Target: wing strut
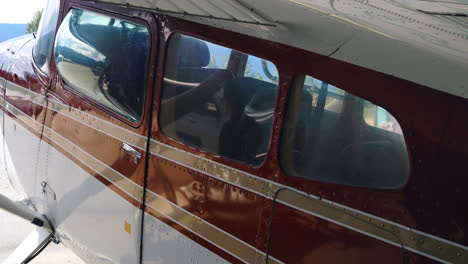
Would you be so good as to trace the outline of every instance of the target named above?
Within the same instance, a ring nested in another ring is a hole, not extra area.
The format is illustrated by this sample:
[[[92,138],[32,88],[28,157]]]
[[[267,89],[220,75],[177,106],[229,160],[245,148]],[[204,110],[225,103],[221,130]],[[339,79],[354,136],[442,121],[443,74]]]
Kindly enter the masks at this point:
[[[34,258],[52,241],[58,244],[58,241],[55,237],[53,227],[45,216],[41,215],[28,207],[18,202],[15,202],[0,194],[0,209],[3,209],[13,214],[30,222],[36,226],[35,228],[23,241],[8,258],[3,264],[25,264],[30,262]]]
[[[4,196],[0,194],[0,208],[5,210],[13,214],[26,220],[39,227],[43,227],[53,233],[53,229],[49,222],[45,217],[46,216],[41,215],[28,207],[20,203],[15,202]]]
[[[53,234],[48,230],[44,228],[36,226],[34,230],[28,235],[8,258],[2,264],[24,264],[28,263],[38,255],[46,248],[51,241],[57,242],[54,238]]]

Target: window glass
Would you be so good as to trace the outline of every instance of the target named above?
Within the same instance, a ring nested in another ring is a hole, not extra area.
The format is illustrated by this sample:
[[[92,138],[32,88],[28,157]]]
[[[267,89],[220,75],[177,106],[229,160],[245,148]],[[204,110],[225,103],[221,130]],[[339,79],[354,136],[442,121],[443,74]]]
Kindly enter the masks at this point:
[[[57,39],[55,45],[55,59],[58,71],[66,84],[72,88],[100,104],[112,110],[133,122],[138,122],[142,115],[145,91],[146,73],[149,44],[149,35],[146,27],[108,16],[78,9],[72,9],[62,23],[57,34]]]
[[[278,72],[274,64],[270,62],[253,56],[249,56],[248,58],[246,67],[244,72],[244,76],[254,78],[263,81],[276,84],[278,83]]]
[[[286,116],[286,120],[281,139],[280,160],[281,166],[287,174],[320,181],[364,187],[386,189],[399,187],[406,182],[409,172],[409,159],[401,127],[393,116],[383,108],[334,86],[316,79],[309,76],[298,76],[295,81],[290,94]]]
[[[169,41],[166,61],[159,121],[163,133],[170,137],[183,143],[211,153],[252,165],[258,165],[265,159],[270,137],[274,110],[278,89],[278,72],[273,63],[244,53],[181,34],[175,34]]]
[[[49,73],[49,65],[51,58],[52,53],[53,43],[57,21],[59,12],[60,0],[48,0],[47,3],[46,8],[42,16],[38,29],[37,37],[33,53],[34,60],[36,64],[41,70],[43,72],[47,74]]]

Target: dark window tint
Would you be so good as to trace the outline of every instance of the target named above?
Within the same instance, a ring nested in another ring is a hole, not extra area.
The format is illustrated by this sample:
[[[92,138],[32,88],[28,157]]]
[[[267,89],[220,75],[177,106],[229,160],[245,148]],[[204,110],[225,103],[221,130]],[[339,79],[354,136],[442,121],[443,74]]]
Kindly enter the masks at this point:
[[[55,47],[55,59],[59,73],[67,85],[102,105],[112,110],[133,122],[138,122],[141,117],[144,100],[147,62],[149,43],[149,35],[147,29],[143,26],[134,24],[123,20],[88,11],[72,9],[62,23],[57,34],[57,39]]]
[[[240,52],[191,37],[177,34],[170,38],[167,52],[159,122],[162,130],[166,135],[181,142],[212,153],[245,163],[255,165],[259,164],[265,159],[271,132],[272,122],[278,87],[278,73],[275,66],[271,62]]]
[[[320,181],[356,186],[387,189],[396,188],[404,184],[409,174],[409,161],[405,143],[401,128],[395,118],[383,108],[329,84],[308,76],[299,76],[295,81],[291,91],[287,109],[286,120],[281,139],[280,162],[286,173],[292,175]]]
[[[60,0],[48,0],[46,8],[42,16],[38,30],[37,37],[35,45],[33,54],[34,60],[36,64],[41,70],[43,72],[47,74],[49,73],[49,65],[51,58],[55,31],[59,12]]]

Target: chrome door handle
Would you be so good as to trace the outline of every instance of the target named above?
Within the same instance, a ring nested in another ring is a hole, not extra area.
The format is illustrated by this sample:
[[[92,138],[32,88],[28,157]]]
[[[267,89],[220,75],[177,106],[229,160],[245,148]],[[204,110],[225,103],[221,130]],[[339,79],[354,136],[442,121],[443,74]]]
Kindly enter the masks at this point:
[[[134,162],[137,163],[139,162],[137,161],[141,158],[141,154],[136,150],[126,143],[124,143],[126,142],[122,143],[122,149],[126,152],[134,157]]]

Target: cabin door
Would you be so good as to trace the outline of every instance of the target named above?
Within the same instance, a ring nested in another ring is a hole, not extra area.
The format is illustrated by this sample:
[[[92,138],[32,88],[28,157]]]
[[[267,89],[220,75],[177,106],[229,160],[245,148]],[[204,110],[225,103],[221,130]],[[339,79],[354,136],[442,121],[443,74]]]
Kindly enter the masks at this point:
[[[151,69],[155,59],[155,48],[157,44],[156,25],[152,17],[140,12],[141,18],[133,18],[128,9],[122,8],[118,15],[80,5],[65,6],[64,18],[57,33],[54,51],[57,70],[57,79],[54,88],[49,92],[48,109],[42,138],[48,143],[46,159],[47,188],[53,193],[54,201],[48,205],[59,237],[64,244],[71,248],[84,260],[95,263],[139,263],[140,242],[146,150],[149,126],[150,101],[152,97],[153,75]]]
[[[175,33],[168,38],[164,49],[165,55],[164,74],[161,70],[157,89],[162,91],[154,98],[153,118],[149,150],[143,233],[143,263],[226,263],[264,263],[267,228],[272,203],[260,195],[257,175],[261,173],[268,148],[272,124],[272,115],[278,91],[276,82],[259,79],[262,63],[272,64],[255,56],[191,36]],[[181,29],[189,28],[182,24]]]

